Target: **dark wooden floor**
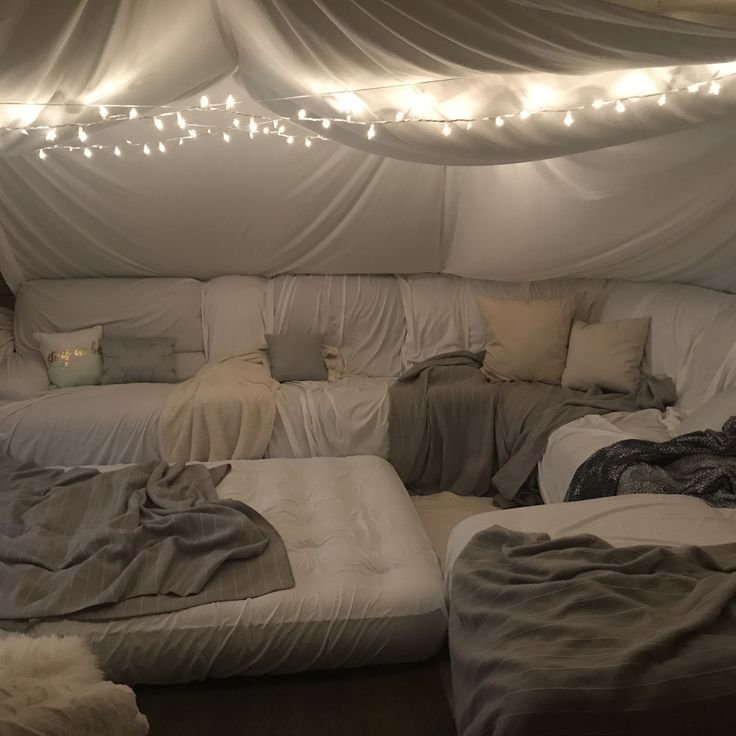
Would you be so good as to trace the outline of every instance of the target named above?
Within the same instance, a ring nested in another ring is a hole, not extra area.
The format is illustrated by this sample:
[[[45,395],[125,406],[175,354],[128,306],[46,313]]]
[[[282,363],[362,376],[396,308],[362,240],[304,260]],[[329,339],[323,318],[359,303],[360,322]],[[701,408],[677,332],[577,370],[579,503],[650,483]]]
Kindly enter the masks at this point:
[[[241,736],[245,734],[291,736],[454,736],[455,730],[447,694],[447,654],[443,653],[424,663],[360,668],[252,678],[231,678],[184,685],[135,687],[139,709],[148,717],[151,728],[150,736],[207,736]]]

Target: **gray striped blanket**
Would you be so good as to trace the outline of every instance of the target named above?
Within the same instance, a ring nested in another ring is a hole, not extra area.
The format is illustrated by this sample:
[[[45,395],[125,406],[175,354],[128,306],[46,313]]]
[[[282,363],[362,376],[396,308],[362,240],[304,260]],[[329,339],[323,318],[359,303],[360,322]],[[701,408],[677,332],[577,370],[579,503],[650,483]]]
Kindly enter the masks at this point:
[[[488,382],[480,371],[485,353],[459,351],[431,358],[407,372],[389,389],[389,458],[405,485],[417,493],[432,493],[442,489],[464,495],[498,495],[500,503],[519,503],[524,489],[545,449],[550,434],[562,425],[586,415],[651,408],[663,409],[677,398],[672,380],[644,376],[638,391],[629,394],[605,393],[597,389],[584,392],[556,385],[528,382]]]
[[[169,612],[209,602],[254,597],[295,584],[282,540],[270,524],[257,512],[236,500],[219,500],[214,489],[230,469],[226,464],[210,470],[204,466],[151,462],[104,473],[88,468],[64,469],[40,468],[0,456],[0,627],[18,629],[37,619],[58,617],[103,620]]]
[[[639,546],[616,548],[593,536],[582,535],[552,540],[545,534],[527,534],[494,527],[476,534],[456,560],[451,574],[449,640],[456,719],[460,736],[534,736],[558,734],[636,736],[736,733],[736,543],[711,548]]]

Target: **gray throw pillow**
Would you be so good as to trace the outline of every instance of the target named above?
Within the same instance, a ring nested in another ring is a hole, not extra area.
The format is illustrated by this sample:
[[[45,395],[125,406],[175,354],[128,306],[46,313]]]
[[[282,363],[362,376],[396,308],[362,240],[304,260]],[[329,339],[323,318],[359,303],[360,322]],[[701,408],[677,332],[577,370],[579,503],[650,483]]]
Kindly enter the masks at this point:
[[[291,332],[280,334],[266,334],[265,338],[268,346],[272,377],[279,382],[310,380],[327,381],[327,372],[322,353],[323,336],[319,334],[308,334]]]
[[[102,373],[102,384],[143,383],[170,383],[177,381],[174,352],[174,338],[168,337],[142,338],[109,338],[103,336],[101,343],[103,364]]]

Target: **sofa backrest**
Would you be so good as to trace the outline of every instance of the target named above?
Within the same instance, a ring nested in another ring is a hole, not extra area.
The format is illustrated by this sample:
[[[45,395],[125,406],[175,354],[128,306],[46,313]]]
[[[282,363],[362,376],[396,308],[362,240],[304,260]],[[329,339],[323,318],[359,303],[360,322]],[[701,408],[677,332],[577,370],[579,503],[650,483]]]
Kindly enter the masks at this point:
[[[674,380],[677,390],[679,406],[686,409],[694,408],[706,400],[714,377],[722,365],[736,338],[736,296],[693,286],[647,282],[610,281],[594,303],[590,315],[592,321],[608,321],[632,317],[651,316],[651,327],[645,357],[644,368],[655,375],[666,375]]]
[[[194,279],[162,278],[105,278],[97,279],[42,280],[25,282],[17,294],[14,329],[16,352],[30,358],[38,355],[38,344],[34,336],[35,332],[64,332],[101,324],[105,335],[113,337],[144,337],[169,336],[175,339],[177,372],[180,378],[190,378],[205,362],[202,315],[202,284]]]
[[[269,279],[266,289],[264,324],[267,333],[279,333],[291,330],[322,333],[327,344],[339,347],[350,371],[356,374],[371,376],[395,376],[401,372],[401,351],[406,333],[406,325],[398,280],[391,276],[339,275],[284,275]]]

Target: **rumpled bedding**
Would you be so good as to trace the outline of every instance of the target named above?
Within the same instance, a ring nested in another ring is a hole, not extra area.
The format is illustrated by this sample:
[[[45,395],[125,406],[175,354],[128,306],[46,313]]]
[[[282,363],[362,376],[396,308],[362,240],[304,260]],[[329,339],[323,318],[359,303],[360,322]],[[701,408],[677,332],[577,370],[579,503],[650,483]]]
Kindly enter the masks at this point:
[[[677,399],[672,380],[644,376],[638,391],[631,393],[604,393],[596,389],[585,392],[564,387],[532,382],[488,382],[480,371],[485,353],[458,351],[438,356],[420,364],[401,376],[390,389],[389,440],[389,458],[406,486],[418,493],[432,493],[442,490],[464,495],[496,495],[500,505],[515,505],[533,502],[534,498],[528,491],[527,483],[544,451],[550,434],[559,427],[585,415],[653,408],[663,409]]]
[[[160,450],[163,458],[169,462],[210,461],[233,459],[257,459],[264,456],[272,433],[276,411],[275,392],[279,384],[272,379],[267,359],[260,350],[232,357],[204,366],[194,377],[175,386],[165,399],[161,412],[158,426]]]
[[[239,501],[218,499],[215,488],[229,471],[229,464],[210,469],[202,465],[170,465],[156,461],[105,472],[90,468],[41,468],[0,455],[0,628],[18,629],[37,620],[59,617],[95,620],[118,619],[179,610],[208,602],[250,598],[293,586],[294,582],[283,542],[276,531],[259,513]]]
[[[460,736],[525,736],[543,734],[646,736],[734,733],[736,721],[733,699],[736,692],[736,543],[713,547],[664,547],[649,545],[615,548],[595,536],[584,534],[551,540],[547,534],[528,534],[494,526],[476,534],[456,558],[451,577],[449,638],[456,720]]]
[[[597,451],[580,466],[573,477],[564,500],[569,501],[637,493],[663,493],[695,496],[716,507],[736,507],[736,417],[731,417],[720,432],[710,430],[681,435],[664,442],[655,442],[644,440],[624,440]]]

